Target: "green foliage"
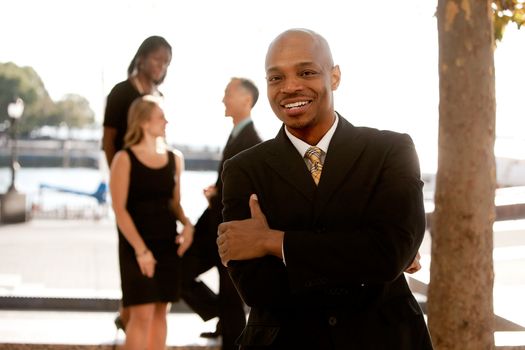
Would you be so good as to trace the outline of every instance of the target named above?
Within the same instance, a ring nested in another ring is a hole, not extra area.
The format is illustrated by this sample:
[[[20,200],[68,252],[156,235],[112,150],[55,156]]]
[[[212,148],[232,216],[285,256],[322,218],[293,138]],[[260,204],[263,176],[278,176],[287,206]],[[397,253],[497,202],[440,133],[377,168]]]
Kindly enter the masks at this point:
[[[516,24],[519,30],[525,23],[525,0],[493,0],[492,9],[493,9],[494,27],[494,33],[496,41],[501,41],[503,37],[504,31],[508,23],[512,22]]]
[[[25,104],[30,106],[38,101],[46,100],[50,100],[49,96],[40,78],[31,67],[19,67],[11,62],[9,62],[4,64],[0,63],[0,122],[8,118],[7,111],[7,106],[18,97],[23,99]]]
[[[68,94],[63,99],[56,103],[54,116],[56,117],[55,122],[61,123],[64,122],[70,127],[80,127],[94,123],[95,117],[93,110],[91,109],[88,101],[82,96],[74,94]],[[54,123],[49,125],[55,125]]]
[[[27,135],[33,130],[45,125],[56,126],[65,123],[69,126],[76,127],[80,127],[94,122],[94,113],[91,109],[87,100],[80,96],[71,94],[66,96],[61,100],[55,103],[50,97],[39,75],[30,67],[20,67],[11,62],[6,63],[0,63],[0,124],[9,118],[6,107],[18,97],[23,99],[25,106],[24,112],[17,124],[17,129],[21,135]]]

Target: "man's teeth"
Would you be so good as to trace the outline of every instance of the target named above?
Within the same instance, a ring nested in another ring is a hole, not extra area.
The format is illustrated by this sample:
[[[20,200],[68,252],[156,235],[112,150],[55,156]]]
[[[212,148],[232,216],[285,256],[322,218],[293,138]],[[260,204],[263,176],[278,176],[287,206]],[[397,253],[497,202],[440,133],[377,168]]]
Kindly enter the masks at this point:
[[[298,102],[287,104],[284,106],[287,108],[294,108],[303,106],[307,104],[309,102],[305,101],[302,101]]]

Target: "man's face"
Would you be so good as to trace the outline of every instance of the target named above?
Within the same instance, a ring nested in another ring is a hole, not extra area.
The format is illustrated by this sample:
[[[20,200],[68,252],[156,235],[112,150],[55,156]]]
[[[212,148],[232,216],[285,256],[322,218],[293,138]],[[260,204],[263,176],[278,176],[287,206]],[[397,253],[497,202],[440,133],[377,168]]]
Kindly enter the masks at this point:
[[[227,85],[223,99],[223,102],[225,106],[225,116],[240,116],[239,114],[244,112],[244,107],[246,103],[247,96],[247,92],[240,86],[240,80],[233,80]]]
[[[270,46],[266,59],[267,94],[271,106],[275,114],[288,128],[292,132],[302,133],[324,127],[333,121],[333,102],[332,91],[337,88],[339,81],[339,72],[338,67],[333,67],[330,54],[327,47],[319,44],[315,37],[303,32],[292,32],[284,35]]]

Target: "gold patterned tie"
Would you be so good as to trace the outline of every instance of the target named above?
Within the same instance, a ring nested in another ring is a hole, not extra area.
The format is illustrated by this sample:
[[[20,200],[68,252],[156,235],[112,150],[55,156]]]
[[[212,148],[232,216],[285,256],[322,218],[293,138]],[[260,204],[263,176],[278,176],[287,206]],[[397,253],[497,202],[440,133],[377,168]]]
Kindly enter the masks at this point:
[[[318,147],[311,147],[306,151],[305,155],[305,159],[306,157],[310,162],[310,171],[313,179],[316,184],[316,186],[319,182],[321,175],[323,166],[321,162],[321,158],[322,150]]]

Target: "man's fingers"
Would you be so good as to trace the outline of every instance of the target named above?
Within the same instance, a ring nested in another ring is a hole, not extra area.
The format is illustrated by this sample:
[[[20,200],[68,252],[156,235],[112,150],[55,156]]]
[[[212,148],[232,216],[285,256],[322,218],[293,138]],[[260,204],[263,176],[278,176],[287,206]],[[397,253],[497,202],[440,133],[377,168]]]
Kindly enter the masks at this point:
[[[218,248],[219,255],[222,257],[226,250],[226,245],[224,241],[224,236],[218,236],[218,237],[216,240],[216,241]]]
[[[421,257],[419,252],[417,252],[416,257],[415,255],[414,259],[411,264],[405,271],[406,272],[412,274],[418,272],[422,267],[420,263],[420,259]]]
[[[179,245],[179,246],[177,250],[177,255],[180,257],[182,257],[189,247],[183,244]]]
[[[260,218],[265,220],[265,217],[259,205],[258,199],[256,194],[252,194],[250,197],[249,201],[249,205],[251,214],[251,218]]]
[[[224,236],[219,235],[216,241],[217,243],[219,256],[220,256],[222,264],[223,264],[226,268],[229,260],[230,260],[227,256],[227,251],[228,253],[227,246]]]
[[[226,222],[224,223],[219,224],[217,233],[218,235],[219,236],[224,233],[227,229],[227,224]]]

